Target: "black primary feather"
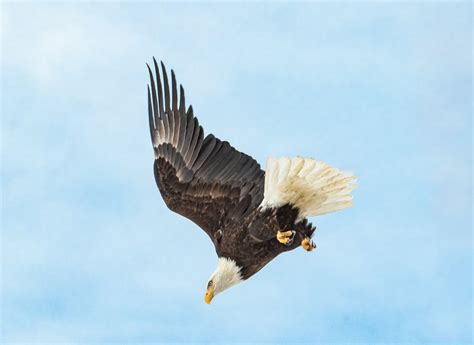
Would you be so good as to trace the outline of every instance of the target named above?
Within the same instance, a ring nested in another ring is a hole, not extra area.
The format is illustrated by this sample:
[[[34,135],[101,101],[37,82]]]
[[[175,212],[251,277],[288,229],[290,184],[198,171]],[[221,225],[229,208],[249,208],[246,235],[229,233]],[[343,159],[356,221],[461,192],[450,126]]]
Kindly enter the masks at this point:
[[[156,182],[165,202],[170,209],[188,218],[203,228],[211,238],[223,223],[232,220],[227,217],[242,217],[259,206],[263,198],[264,172],[253,158],[236,150],[228,142],[222,141],[211,134],[204,137],[204,132],[193,112],[192,105],[186,110],[184,88],[180,85],[178,96],[176,74],[171,70],[171,91],[165,66],[161,61],[161,74],[157,63],[154,58],[155,76],[147,64],[150,80],[150,86],[147,93],[150,131],[155,153],[154,171]]]

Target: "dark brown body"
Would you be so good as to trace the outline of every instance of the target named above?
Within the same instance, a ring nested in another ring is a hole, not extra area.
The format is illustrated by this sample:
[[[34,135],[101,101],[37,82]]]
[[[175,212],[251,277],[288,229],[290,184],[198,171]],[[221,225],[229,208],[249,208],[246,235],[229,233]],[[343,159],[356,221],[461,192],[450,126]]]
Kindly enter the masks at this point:
[[[311,237],[315,229],[306,219],[295,224],[298,214],[298,210],[288,205],[275,209],[269,209],[265,210],[257,209],[242,220],[238,221],[231,221],[224,225],[223,229],[216,233],[214,240],[216,251],[219,257],[225,257],[233,259],[241,269],[243,279],[247,279],[256,273],[272,260],[280,254],[294,249],[300,246],[302,240],[306,237]],[[291,244],[287,245],[282,244],[275,238],[278,231],[293,230],[296,232]]]
[[[281,253],[292,250],[300,246],[302,240],[306,237],[311,237],[315,229],[306,219],[296,223],[298,215],[298,209],[288,205],[277,208],[265,209],[257,208],[238,211],[240,203],[232,206],[232,211],[222,213],[232,204],[231,198],[225,197],[210,198],[206,197],[196,199],[195,197],[188,199],[182,196],[190,192],[190,187],[179,182],[174,168],[163,160],[159,160],[162,164],[155,163],[155,176],[158,182],[158,186],[165,202],[170,209],[185,216],[191,213],[195,216],[192,219],[195,223],[203,228],[213,241],[218,256],[233,259],[241,269],[243,279],[248,279]],[[284,245],[276,239],[277,231],[293,230],[296,232],[291,245]],[[220,214],[220,220],[215,219],[216,214]],[[212,222],[207,216],[213,215]],[[236,209],[238,214],[243,216],[236,217]]]

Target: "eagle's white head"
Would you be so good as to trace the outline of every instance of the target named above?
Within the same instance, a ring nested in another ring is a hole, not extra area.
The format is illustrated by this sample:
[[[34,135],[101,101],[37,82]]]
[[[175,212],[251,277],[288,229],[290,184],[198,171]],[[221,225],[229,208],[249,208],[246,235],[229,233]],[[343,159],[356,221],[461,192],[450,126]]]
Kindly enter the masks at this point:
[[[222,257],[219,258],[217,267],[209,279],[204,299],[207,304],[210,304],[215,295],[242,281],[241,271],[241,267],[238,266],[234,260],[227,258]]]

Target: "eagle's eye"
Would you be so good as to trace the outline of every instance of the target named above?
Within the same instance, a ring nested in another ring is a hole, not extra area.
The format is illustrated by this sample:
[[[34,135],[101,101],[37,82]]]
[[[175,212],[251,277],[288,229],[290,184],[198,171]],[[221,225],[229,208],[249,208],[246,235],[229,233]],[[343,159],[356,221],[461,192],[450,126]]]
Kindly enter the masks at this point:
[[[207,287],[209,288],[213,285],[213,281],[211,279],[208,283]]]

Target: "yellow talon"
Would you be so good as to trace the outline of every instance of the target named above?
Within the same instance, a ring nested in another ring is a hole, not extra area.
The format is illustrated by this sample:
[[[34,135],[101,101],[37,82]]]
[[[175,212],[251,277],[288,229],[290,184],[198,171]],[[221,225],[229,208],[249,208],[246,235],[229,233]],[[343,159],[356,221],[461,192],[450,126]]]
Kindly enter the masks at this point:
[[[277,235],[276,237],[279,242],[286,245],[291,243],[292,240],[294,235],[294,231],[290,230],[288,231],[283,231],[285,232],[279,231],[278,230]]]
[[[307,237],[302,240],[301,245],[306,251],[311,251],[317,248],[313,241],[308,237]]]

